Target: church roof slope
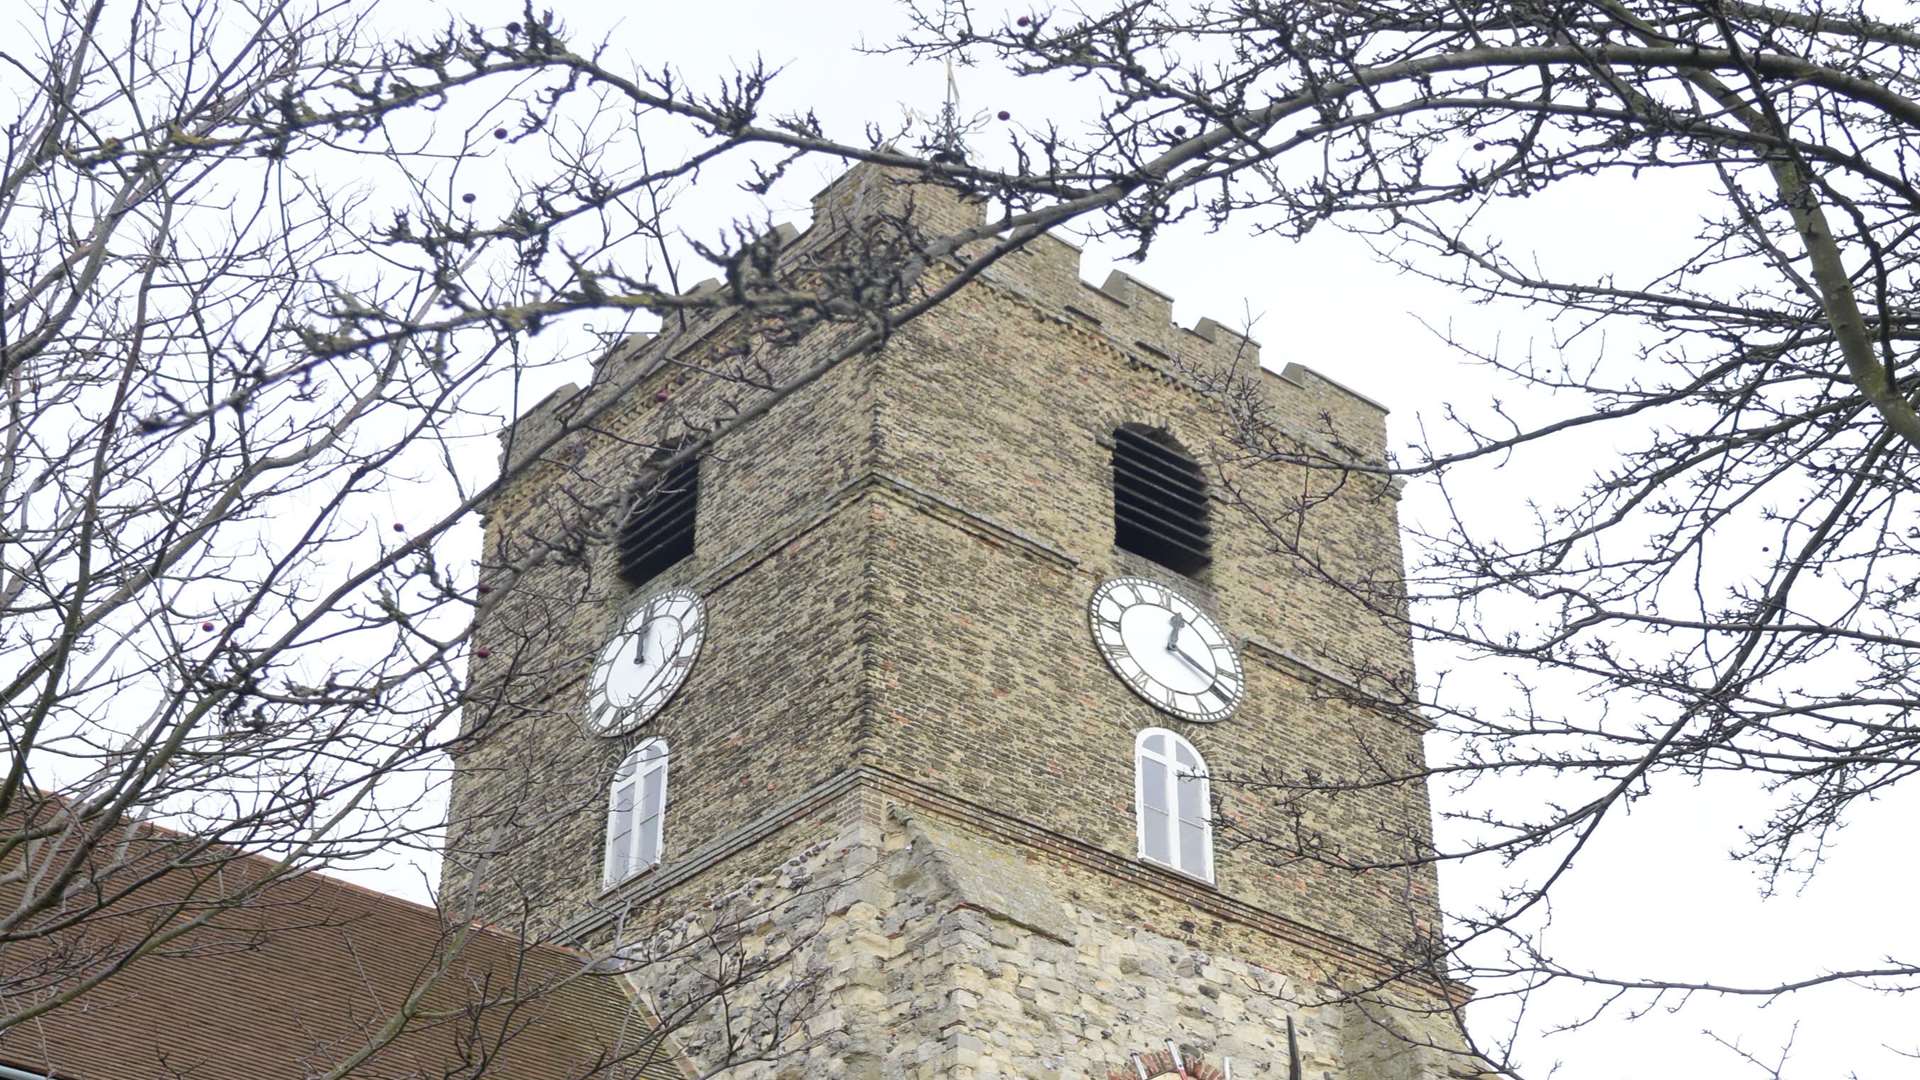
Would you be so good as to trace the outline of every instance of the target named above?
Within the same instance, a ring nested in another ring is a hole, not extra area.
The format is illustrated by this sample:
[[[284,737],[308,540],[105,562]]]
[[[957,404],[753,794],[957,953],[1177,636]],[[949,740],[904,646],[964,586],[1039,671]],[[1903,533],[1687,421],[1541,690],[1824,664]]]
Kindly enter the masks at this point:
[[[314,872],[273,881],[274,861],[141,825],[52,905],[0,937],[0,1019],[26,1017],[0,1030],[0,1064],[56,1080],[147,1080],[164,1077],[222,1080],[299,1080],[337,1076],[386,1080],[634,1080],[684,1077],[657,1028],[637,1011],[624,978],[599,971],[581,954],[450,921],[439,911]],[[18,852],[0,870],[0,911],[21,912],[21,872],[49,855],[43,847],[23,862]],[[28,1014],[105,971],[99,984],[34,1016]]]

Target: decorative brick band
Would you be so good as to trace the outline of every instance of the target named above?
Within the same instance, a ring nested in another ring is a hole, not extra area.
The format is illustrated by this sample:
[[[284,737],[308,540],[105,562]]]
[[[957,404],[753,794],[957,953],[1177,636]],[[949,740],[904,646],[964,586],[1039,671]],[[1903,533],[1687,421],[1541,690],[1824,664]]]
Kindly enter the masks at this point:
[[[1217,1068],[1196,1057],[1176,1061],[1172,1052],[1162,1050],[1134,1056],[1128,1066],[1110,1071],[1107,1080],[1157,1080],[1164,1078],[1179,1078],[1183,1080],[1224,1080],[1224,1074]]]

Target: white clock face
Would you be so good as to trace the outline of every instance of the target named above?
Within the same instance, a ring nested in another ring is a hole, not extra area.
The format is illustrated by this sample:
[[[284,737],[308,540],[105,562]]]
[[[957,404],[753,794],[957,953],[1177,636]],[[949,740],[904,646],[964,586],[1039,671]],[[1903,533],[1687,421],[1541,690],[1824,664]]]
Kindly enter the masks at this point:
[[[1244,673],[1237,651],[1217,623],[1178,593],[1149,579],[1127,577],[1106,580],[1096,589],[1088,609],[1094,641],[1110,666],[1135,693],[1160,710],[1192,721],[1218,721],[1231,715],[1244,694]]]
[[[704,606],[697,594],[681,588],[656,595],[632,613],[600,655],[590,681],[586,720],[590,732],[615,737],[635,730],[661,711],[685,680],[699,654],[704,635]]]

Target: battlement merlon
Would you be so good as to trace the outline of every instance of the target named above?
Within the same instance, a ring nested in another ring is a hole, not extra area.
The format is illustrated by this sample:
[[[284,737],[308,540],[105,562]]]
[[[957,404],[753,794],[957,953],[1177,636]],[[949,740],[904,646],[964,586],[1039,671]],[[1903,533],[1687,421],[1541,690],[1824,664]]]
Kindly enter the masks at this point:
[[[1385,406],[1304,365],[1291,361],[1277,371],[1259,365],[1259,343],[1208,317],[1188,328],[1175,324],[1171,296],[1122,271],[1114,270],[1098,285],[1081,278],[1082,250],[1058,236],[1043,235],[989,268],[982,277],[1073,323],[1104,336],[1124,352],[1160,366],[1234,367],[1262,371],[1276,419],[1288,432],[1324,445],[1330,426],[1337,441],[1365,461],[1385,459]],[[784,250],[797,258],[876,215],[908,212],[928,233],[943,234],[977,226],[985,220],[983,203],[918,179],[905,170],[859,163],[829,182],[812,199],[813,221],[804,232],[784,223],[774,226]],[[596,364],[595,385],[614,371],[631,378],[633,363],[652,368],[726,321],[733,313],[722,310],[694,321],[682,332],[631,335]],[[525,414],[524,421],[542,414],[551,423],[551,409],[577,392],[571,387],[551,395]],[[719,281],[705,279],[683,292],[695,296],[719,289]]]

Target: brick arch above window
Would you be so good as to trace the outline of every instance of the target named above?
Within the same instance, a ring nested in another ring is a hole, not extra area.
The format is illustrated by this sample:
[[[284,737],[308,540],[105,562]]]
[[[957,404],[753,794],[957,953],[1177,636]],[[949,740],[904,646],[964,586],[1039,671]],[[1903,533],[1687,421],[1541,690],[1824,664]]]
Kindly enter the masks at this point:
[[[1125,1067],[1111,1071],[1107,1080],[1185,1080],[1225,1080],[1225,1073],[1197,1055],[1176,1049],[1131,1054]]]

